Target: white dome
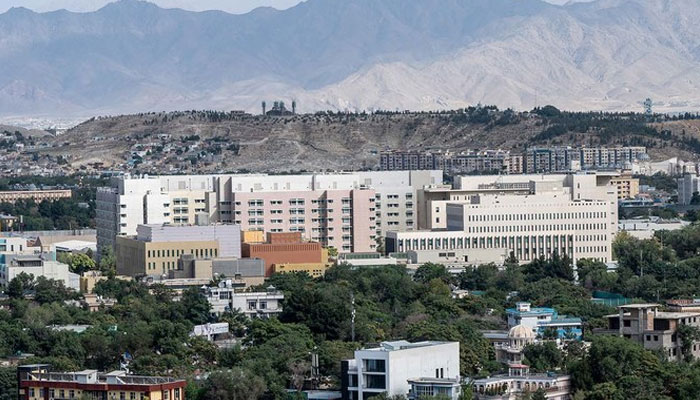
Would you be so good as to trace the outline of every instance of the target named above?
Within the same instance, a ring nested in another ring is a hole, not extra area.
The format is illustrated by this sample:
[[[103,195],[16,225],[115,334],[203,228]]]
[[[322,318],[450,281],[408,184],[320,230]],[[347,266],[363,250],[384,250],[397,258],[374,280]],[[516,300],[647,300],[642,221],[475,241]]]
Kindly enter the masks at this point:
[[[511,339],[534,339],[535,335],[533,331],[529,328],[522,325],[518,325],[510,329],[508,336]]]

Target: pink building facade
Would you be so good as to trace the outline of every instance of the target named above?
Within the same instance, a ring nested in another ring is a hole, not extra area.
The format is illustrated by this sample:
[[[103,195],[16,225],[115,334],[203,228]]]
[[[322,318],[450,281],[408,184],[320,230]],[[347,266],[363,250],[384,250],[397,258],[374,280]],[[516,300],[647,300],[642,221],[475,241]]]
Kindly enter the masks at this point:
[[[231,221],[241,226],[242,230],[260,230],[271,233],[292,232],[301,232],[305,239],[320,242],[323,246],[336,248],[340,253],[359,252],[371,252],[376,251],[375,193],[374,189],[356,188],[349,189],[274,191],[265,191],[233,192],[230,201],[230,209]]]

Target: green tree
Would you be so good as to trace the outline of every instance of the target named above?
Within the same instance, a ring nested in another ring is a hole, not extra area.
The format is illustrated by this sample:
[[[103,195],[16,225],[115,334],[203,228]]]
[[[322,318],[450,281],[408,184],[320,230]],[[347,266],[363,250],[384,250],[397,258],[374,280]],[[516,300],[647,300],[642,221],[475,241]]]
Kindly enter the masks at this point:
[[[7,290],[7,294],[12,298],[17,299],[22,298],[26,292],[33,289],[34,285],[34,280],[33,275],[28,274],[24,272],[22,272],[19,274],[9,282]]]
[[[434,279],[439,279],[446,283],[450,283],[453,279],[452,275],[447,270],[444,265],[430,263],[426,263],[419,267],[416,271],[413,278],[416,281],[424,284],[429,282]]]
[[[95,261],[86,254],[82,253],[78,253],[74,254],[71,254],[66,257],[65,261],[69,266],[71,271],[78,274],[81,274],[87,271],[93,270],[97,267]]]
[[[17,400],[17,380],[16,369],[10,368],[0,367],[0,400]]]
[[[681,353],[683,356],[685,361],[689,362],[693,361],[693,347],[700,339],[700,330],[696,327],[684,324],[681,324],[677,330],[677,334],[681,344]]]
[[[184,311],[184,314],[189,321],[196,325],[204,324],[208,322],[210,318],[211,305],[207,300],[200,292],[198,287],[191,287],[183,291],[180,303]]]
[[[539,388],[532,394],[531,399],[532,400],[547,400],[547,395],[544,389],[540,388]]]
[[[228,371],[218,371],[210,374],[202,388],[199,398],[209,400],[258,400],[266,390],[265,382],[257,375],[245,369],[239,368],[234,368]]]
[[[547,342],[542,344],[531,344],[526,346],[523,352],[526,360],[524,363],[529,365],[534,370],[540,372],[554,371],[559,369],[562,365],[564,357],[561,351],[554,342]]]

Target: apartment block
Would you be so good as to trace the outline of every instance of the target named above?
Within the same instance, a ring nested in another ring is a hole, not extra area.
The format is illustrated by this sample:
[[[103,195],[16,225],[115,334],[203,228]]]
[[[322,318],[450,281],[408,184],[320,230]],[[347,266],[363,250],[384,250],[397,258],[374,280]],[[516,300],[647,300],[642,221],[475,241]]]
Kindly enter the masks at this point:
[[[425,222],[432,230],[405,232],[391,231],[386,234],[386,252],[436,251],[478,250],[482,262],[486,252],[491,252],[493,262],[502,261],[503,253],[512,254],[522,262],[528,262],[540,257],[550,257],[555,254],[566,255],[576,262],[580,259],[594,259],[606,262],[612,260],[612,241],[617,229],[617,190],[610,183],[610,176],[594,174],[568,174],[570,175],[522,176],[493,176],[463,177],[455,184],[457,194],[446,189],[448,196],[462,196],[457,200],[444,200],[426,201],[426,208],[430,208],[433,220]],[[467,253],[464,261],[469,262]]]
[[[197,259],[210,259],[222,257],[241,258],[241,242],[240,227],[235,225],[182,226],[162,225],[138,225],[136,237],[117,237],[115,254],[117,263],[117,273],[121,275],[134,276],[149,275],[167,275],[169,271],[178,269],[178,261],[185,255],[190,255]]]
[[[457,399],[461,393],[459,343],[430,341],[412,343],[405,341],[395,341],[393,342],[383,342],[377,347],[358,350],[354,352],[354,358],[341,362],[341,383],[343,400],[365,400],[384,393],[389,397],[396,396],[404,396],[414,399],[427,396],[444,396],[450,399]]]
[[[640,191],[640,182],[638,178],[633,178],[631,174],[626,174],[624,173],[611,179],[611,185],[617,187],[618,197],[619,200],[634,199],[639,195]]]
[[[525,152],[524,163],[524,173],[546,173],[565,172],[581,170],[608,169],[622,169],[627,168],[637,161],[648,160],[646,147],[614,147],[610,148],[602,147],[547,147],[545,148],[530,148]]]
[[[223,222],[231,222],[241,225],[243,230],[259,230],[272,233],[299,232],[307,239],[319,242],[326,247],[333,247],[342,252],[371,251],[376,248],[375,237],[375,191],[360,185],[358,175],[323,175],[277,176],[233,179],[231,201],[222,203],[220,211]]]
[[[443,180],[443,172],[439,170],[420,170],[416,171],[358,172],[362,186],[372,187],[376,191],[375,200],[376,233],[379,238],[388,230],[399,230],[403,231],[418,229],[418,205],[417,201],[418,191],[425,187],[442,184]]]
[[[52,372],[49,364],[36,364],[34,365],[23,365],[18,368],[18,399],[23,400],[70,399],[127,400],[185,400],[185,393],[186,381],[165,377],[128,375],[125,371],[116,371],[104,373],[94,370],[87,370],[76,372]]]
[[[501,150],[484,150],[482,151],[470,151],[458,153],[442,152],[396,151],[389,151],[380,153],[380,169],[384,171],[423,170],[440,170],[450,173],[461,173],[488,172],[510,174],[523,173],[523,156],[519,154],[514,154],[509,151]]]

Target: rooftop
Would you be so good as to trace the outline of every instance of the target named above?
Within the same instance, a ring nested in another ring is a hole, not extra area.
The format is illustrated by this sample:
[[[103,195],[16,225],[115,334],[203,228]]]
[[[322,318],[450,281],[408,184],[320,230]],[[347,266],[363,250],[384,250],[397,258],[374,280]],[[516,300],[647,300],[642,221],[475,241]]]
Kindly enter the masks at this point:
[[[421,377],[419,378],[410,378],[406,380],[410,383],[429,384],[436,385],[452,385],[459,384],[459,381],[457,379],[441,378]]]
[[[84,370],[75,372],[48,372],[44,373],[38,372],[30,372],[23,376],[23,381],[42,382],[75,382],[91,384],[139,385],[155,385],[182,381],[168,377],[127,375],[124,371],[114,371],[107,373],[101,373],[96,370]],[[46,367],[39,364],[37,367]]]
[[[379,347],[363,349],[365,351],[396,351],[417,348],[434,346],[446,344],[452,342],[436,341],[428,341],[416,342],[412,343],[404,340],[398,340],[400,341],[383,342],[379,344]]]
[[[639,309],[659,307],[661,306],[659,304],[651,303],[641,303],[639,304],[631,304],[619,306],[619,308],[624,309]]]

